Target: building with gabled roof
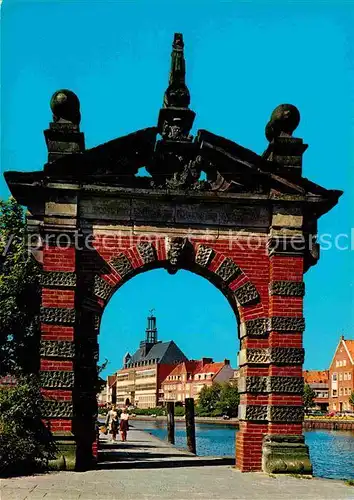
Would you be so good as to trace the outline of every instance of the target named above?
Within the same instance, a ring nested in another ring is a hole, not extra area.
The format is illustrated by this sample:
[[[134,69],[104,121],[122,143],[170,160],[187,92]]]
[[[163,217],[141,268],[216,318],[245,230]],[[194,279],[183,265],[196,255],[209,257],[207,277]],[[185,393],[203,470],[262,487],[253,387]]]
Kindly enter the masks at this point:
[[[341,336],[332,360],[329,370],[329,410],[337,412],[350,411],[354,410],[353,406],[350,404],[349,399],[354,390],[354,339],[345,339],[344,336]]]
[[[200,360],[192,360],[180,363],[171,371],[162,383],[162,388],[164,396],[164,401],[184,402],[185,398],[193,398],[197,400],[200,392],[204,386],[210,386],[216,382],[227,382],[234,379],[235,370],[231,368],[229,360],[226,359],[222,362],[214,362],[212,358],[203,358]]]
[[[314,399],[315,406],[314,409],[324,411],[328,411],[329,397],[329,370],[304,370],[303,373],[304,383],[309,385],[312,388],[316,395]]]
[[[181,362],[187,361],[187,358],[178,346],[172,341],[162,342],[158,340],[158,334],[156,324],[156,317],[151,314],[148,318],[145,339],[141,341],[138,349],[131,356],[128,351],[123,358],[123,368],[117,371],[114,377],[114,383],[116,398],[116,403],[120,406],[130,404],[140,408],[153,408],[163,403],[163,396],[161,383],[176,366]]]

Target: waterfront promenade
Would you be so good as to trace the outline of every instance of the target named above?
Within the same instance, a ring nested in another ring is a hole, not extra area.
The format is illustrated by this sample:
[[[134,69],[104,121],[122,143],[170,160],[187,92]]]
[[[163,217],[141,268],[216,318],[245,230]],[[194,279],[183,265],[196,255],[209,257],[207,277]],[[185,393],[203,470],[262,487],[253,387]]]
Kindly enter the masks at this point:
[[[262,473],[241,473],[225,463],[224,459],[209,457],[196,457],[184,450],[180,450],[138,429],[132,429],[129,433],[129,440],[125,443],[110,444],[105,436],[101,436],[100,464],[97,470],[79,473],[73,472],[61,472],[25,477],[2,479],[0,500],[113,500],[164,499],[173,500],[216,499],[220,500],[239,499],[261,500],[344,499],[354,499],[354,488],[346,485],[343,481],[337,481],[313,478],[303,479],[290,476],[272,477]]]

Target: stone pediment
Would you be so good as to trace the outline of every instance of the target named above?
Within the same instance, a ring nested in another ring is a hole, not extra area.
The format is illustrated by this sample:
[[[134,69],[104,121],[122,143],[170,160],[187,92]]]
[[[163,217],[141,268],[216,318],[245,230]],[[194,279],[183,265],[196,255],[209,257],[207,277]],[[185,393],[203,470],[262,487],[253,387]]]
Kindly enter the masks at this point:
[[[209,199],[214,198],[226,202],[238,196],[261,197],[274,200],[280,199],[312,203],[311,210],[318,216],[326,212],[336,204],[342,192],[337,190],[328,190],[302,177],[302,158],[307,146],[302,139],[294,137],[293,133],[300,120],[300,114],[295,106],[288,104],[279,105],[273,112],[265,130],[269,144],[265,152],[260,155],[230,140],[202,129],[198,131],[195,138],[189,134],[196,114],[189,108],[190,96],[185,80],[185,66],[182,35],[176,33],[173,45],[169,83],[159,115],[157,126],[140,130],[86,150],[84,136],[79,127],[81,117],[79,100],[75,94],[68,90],[57,91],[53,96],[51,102],[53,121],[44,133],[48,150],[48,161],[41,172],[6,172],[5,176],[12,193],[22,204],[27,204],[29,187],[32,195],[36,189],[38,200],[44,197],[43,191],[49,186],[70,184],[73,189],[81,189],[88,184],[91,190],[105,188],[109,191],[116,190],[120,197],[126,192],[131,196],[138,195],[144,196],[181,195],[196,196],[200,201],[204,196]],[[149,176],[142,176],[141,171],[144,167]]]
[[[337,190],[328,190],[300,176],[290,173],[275,160],[257,154],[228,139],[223,138],[205,130],[199,130],[193,141],[185,142],[158,139],[158,128],[150,127],[113,140],[93,148],[64,155],[46,164],[43,171],[33,172],[6,172],[5,177],[12,192],[17,198],[21,199],[20,191],[27,186],[39,190],[46,187],[49,183],[68,183],[81,185],[85,184],[126,188],[131,194],[135,190],[148,190],[149,194],[161,194],[174,191],[202,195],[225,195],[234,193],[259,195],[265,195],[273,199],[285,197],[302,200],[310,197],[312,201],[321,202],[322,208],[318,207],[319,212],[324,213],[336,204],[342,192]],[[144,167],[151,176],[138,176],[139,170]]]

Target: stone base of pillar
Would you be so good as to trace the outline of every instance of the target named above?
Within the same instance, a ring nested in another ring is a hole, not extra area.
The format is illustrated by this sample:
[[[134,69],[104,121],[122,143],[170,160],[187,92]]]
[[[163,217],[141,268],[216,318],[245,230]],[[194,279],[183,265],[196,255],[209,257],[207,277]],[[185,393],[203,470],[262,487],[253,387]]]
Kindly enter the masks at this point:
[[[57,435],[54,437],[57,450],[57,455],[55,459],[49,460],[48,466],[50,470],[69,470],[71,471],[76,470],[76,441],[72,435]]]
[[[308,446],[304,443],[304,435],[268,434],[263,437],[262,464],[262,469],[264,472],[277,474],[279,473],[300,474],[305,475],[312,474],[312,467],[310,459]]]

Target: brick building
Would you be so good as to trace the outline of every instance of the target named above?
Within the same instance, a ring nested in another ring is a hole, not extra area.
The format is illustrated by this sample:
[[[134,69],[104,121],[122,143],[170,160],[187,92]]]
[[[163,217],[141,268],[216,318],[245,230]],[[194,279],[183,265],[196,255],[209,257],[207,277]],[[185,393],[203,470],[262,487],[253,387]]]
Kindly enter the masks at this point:
[[[236,371],[231,368],[229,360],[225,360],[222,362],[213,362],[212,358],[203,358],[200,360],[193,360],[180,363],[173,369],[162,383],[162,388],[165,401],[183,402],[187,398],[193,398],[197,400],[200,392],[204,386],[210,386],[215,382],[226,382],[234,379],[234,372]]]
[[[354,390],[354,340],[348,340],[341,336],[329,369],[329,410],[340,412],[354,409],[349,402],[350,395]]]
[[[123,368],[115,374],[115,379],[116,403],[121,406],[127,403],[127,399],[133,405],[139,408],[153,408],[163,403],[163,397],[161,383],[174,368],[179,363],[187,360],[186,356],[173,341],[163,342],[157,340],[156,316],[150,315],[148,318],[148,323],[145,340],[141,341],[139,348],[132,356],[128,353],[124,356],[123,364]]]
[[[304,383],[309,385],[313,390],[316,394],[316,397],[314,398],[315,408],[322,411],[327,411],[329,402],[329,370],[303,370]]]

